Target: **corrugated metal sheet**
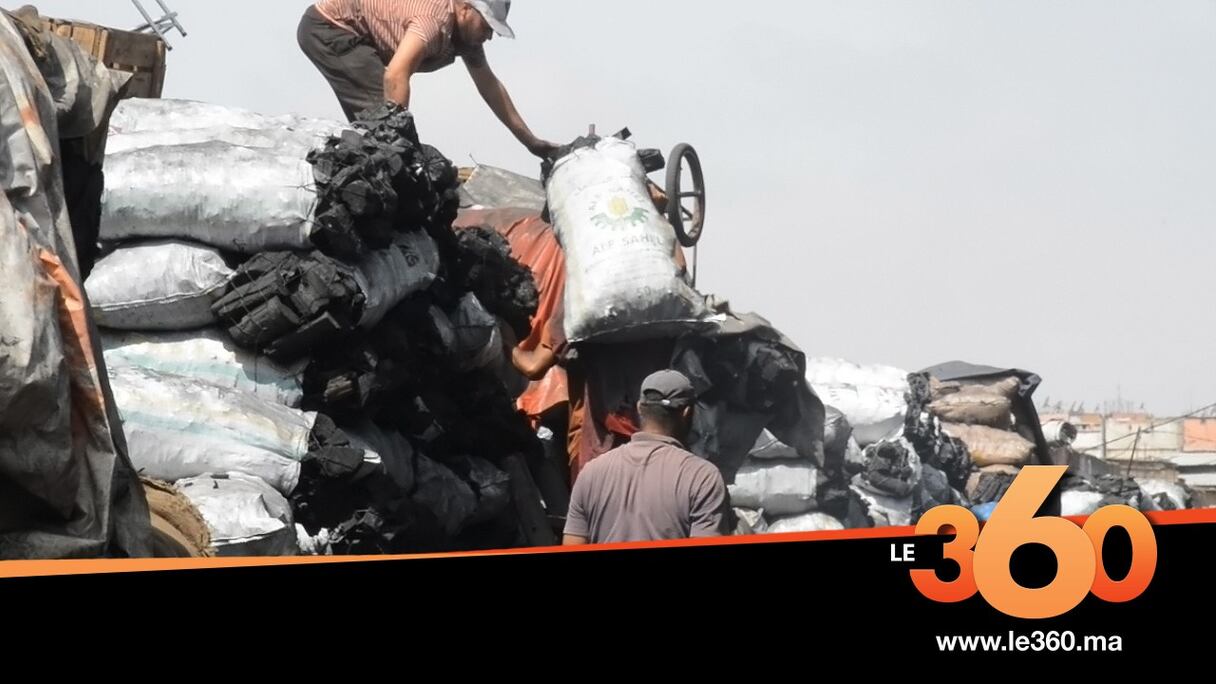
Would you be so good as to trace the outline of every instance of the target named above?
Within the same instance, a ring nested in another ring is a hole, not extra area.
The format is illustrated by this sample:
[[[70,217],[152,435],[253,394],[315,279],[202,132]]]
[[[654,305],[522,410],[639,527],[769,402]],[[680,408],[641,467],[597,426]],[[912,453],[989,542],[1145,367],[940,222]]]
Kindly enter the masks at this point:
[[[1216,452],[1216,419],[1188,419],[1183,423],[1184,439],[1183,450],[1187,452]]]

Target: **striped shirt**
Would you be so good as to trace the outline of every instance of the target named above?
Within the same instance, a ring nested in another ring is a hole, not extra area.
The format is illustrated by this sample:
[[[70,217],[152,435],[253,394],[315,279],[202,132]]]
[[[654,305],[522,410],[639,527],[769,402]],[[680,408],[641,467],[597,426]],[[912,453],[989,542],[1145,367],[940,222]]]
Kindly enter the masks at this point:
[[[452,64],[457,56],[484,58],[483,47],[470,48],[459,46],[456,38],[455,0],[319,0],[315,8],[330,22],[346,30],[369,39],[385,64],[389,63],[406,35],[411,33],[422,39],[426,46],[422,62],[418,70],[422,72],[431,72]]]

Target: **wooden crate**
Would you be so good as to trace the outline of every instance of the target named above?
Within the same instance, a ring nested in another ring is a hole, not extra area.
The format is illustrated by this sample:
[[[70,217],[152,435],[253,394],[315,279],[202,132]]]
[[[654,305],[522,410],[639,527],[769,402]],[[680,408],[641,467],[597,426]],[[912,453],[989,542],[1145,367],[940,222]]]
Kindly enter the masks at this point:
[[[161,96],[164,81],[166,46],[163,40],[153,34],[140,33],[104,27],[89,23],[47,18],[43,18],[43,25],[48,30],[73,40],[110,69],[127,72],[134,75],[128,88],[127,97],[156,98]]]

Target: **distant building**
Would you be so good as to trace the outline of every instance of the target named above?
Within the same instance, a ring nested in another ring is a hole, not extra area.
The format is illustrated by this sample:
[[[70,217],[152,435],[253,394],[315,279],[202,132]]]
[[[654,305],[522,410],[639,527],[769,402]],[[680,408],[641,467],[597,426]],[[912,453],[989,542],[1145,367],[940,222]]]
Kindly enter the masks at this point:
[[[1196,491],[1196,506],[1216,506],[1216,418],[1196,418],[1176,419],[1141,413],[1112,413],[1106,414],[1059,411],[1053,412],[1043,408],[1040,417],[1044,425],[1057,421],[1065,421],[1076,427],[1078,434],[1072,448],[1123,468],[1137,479],[1156,479],[1183,483]]]

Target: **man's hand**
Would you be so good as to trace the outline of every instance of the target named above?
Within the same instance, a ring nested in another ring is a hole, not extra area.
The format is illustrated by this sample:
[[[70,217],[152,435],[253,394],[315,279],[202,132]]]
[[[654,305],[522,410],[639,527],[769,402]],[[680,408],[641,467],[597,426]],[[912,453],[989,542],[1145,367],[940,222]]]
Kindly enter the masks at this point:
[[[665,192],[656,184],[649,180],[647,183],[650,196],[653,203],[657,210],[664,215],[667,212],[669,199]]]
[[[515,345],[510,351],[512,362],[517,371],[532,381],[540,381],[557,363],[557,355],[550,349],[542,345],[531,351],[524,351]]]
[[[505,87],[497,77],[485,58],[484,52],[479,50],[465,56],[464,60],[470,75],[483,99],[496,116],[531,153],[543,159],[548,158],[554,154],[558,148],[556,144],[541,139],[532,134],[515,107]]]
[[[556,153],[559,147],[557,144],[537,138],[529,141],[526,147],[533,155],[543,159],[549,159]]]

